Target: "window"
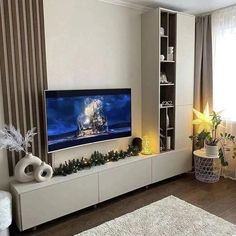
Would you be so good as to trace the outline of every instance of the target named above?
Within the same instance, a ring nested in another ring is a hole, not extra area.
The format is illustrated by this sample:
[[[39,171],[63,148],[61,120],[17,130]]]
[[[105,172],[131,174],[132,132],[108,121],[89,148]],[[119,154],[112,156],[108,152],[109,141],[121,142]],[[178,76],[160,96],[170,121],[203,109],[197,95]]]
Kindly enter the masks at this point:
[[[230,8],[221,10],[216,12],[212,14],[212,25],[213,47],[213,108],[215,111],[219,111],[223,110],[222,116],[226,119],[229,119],[236,122],[236,7],[232,7]]]

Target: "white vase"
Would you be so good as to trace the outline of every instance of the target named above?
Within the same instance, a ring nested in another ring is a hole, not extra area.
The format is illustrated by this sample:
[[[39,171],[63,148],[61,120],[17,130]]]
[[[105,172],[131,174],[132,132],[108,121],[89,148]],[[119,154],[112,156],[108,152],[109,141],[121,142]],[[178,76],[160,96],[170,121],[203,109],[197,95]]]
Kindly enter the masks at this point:
[[[20,182],[29,182],[34,180],[35,178],[33,173],[37,167],[41,165],[42,161],[37,157],[32,155],[33,154],[25,154],[27,155],[23,158],[16,164],[14,172],[15,172],[15,179]],[[27,173],[26,172],[26,168],[30,166],[33,166],[33,172]]]
[[[39,182],[43,182],[47,181],[51,179],[53,174],[53,170],[52,167],[44,162],[42,162],[40,166],[38,166],[34,172],[34,176],[36,181]],[[45,173],[45,175],[42,174]]]
[[[166,143],[166,149],[169,150],[171,149],[171,136],[167,136],[167,142],[166,140],[167,145]]]
[[[170,121],[168,113],[166,115],[166,126],[168,129],[170,125]]]
[[[205,144],[205,147],[206,155],[211,157],[214,156],[218,156],[218,146],[216,145],[213,146]]]

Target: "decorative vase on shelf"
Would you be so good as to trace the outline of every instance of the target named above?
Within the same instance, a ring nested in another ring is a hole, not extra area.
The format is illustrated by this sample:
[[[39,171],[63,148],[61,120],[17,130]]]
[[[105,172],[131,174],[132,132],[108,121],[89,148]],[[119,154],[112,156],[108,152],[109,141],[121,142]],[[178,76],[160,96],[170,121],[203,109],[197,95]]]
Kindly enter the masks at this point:
[[[167,145],[166,146],[167,150],[170,150],[171,148],[171,136],[167,136]]]
[[[216,145],[209,145],[205,144],[205,151],[207,156],[212,157],[216,156],[217,158],[218,154],[218,146]]]
[[[166,127],[169,128],[170,124],[169,116],[167,112],[166,117]]]
[[[33,173],[36,169],[37,167],[41,165],[42,162],[38,157],[34,156],[30,153],[29,153],[16,164],[14,172],[15,172],[15,179],[20,182],[29,182],[34,180],[35,178]],[[26,168],[30,166],[34,167],[33,168],[33,172],[27,173],[26,172]]]
[[[52,177],[53,171],[50,165],[45,164],[47,163],[42,163],[41,159],[35,156],[28,152],[28,150],[31,146],[33,139],[36,134],[36,128],[31,129],[26,132],[25,136],[22,135],[19,130],[14,127],[13,125],[9,125],[4,127],[5,128],[0,129],[0,149],[5,149],[16,152],[20,153],[24,152],[26,154],[25,157],[20,160],[16,165],[14,170],[15,178],[18,182],[23,182],[21,183],[30,182],[36,180],[40,182],[48,180]],[[27,172],[27,168],[30,166],[34,167],[32,172]]]
[[[38,166],[34,172],[34,177],[37,182],[43,182],[47,181],[51,179],[53,174],[53,170],[52,167],[44,162],[42,162],[40,166]]]

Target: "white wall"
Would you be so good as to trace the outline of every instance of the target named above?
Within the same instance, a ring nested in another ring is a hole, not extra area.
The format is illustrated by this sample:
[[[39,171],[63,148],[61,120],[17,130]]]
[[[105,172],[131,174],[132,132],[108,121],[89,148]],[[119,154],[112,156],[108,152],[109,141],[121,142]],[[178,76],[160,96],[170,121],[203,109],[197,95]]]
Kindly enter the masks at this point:
[[[133,129],[133,136],[141,136],[141,17],[140,13],[134,10],[109,4],[96,0],[44,0],[45,22],[47,69],[48,75],[49,89],[82,89],[105,88],[132,88],[132,107]],[[126,148],[130,139],[124,138],[114,141],[108,141],[101,143],[87,145],[56,153],[54,157],[55,164],[60,163],[67,159],[84,156],[87,156],[96,150],[106,152],[112,149]]]

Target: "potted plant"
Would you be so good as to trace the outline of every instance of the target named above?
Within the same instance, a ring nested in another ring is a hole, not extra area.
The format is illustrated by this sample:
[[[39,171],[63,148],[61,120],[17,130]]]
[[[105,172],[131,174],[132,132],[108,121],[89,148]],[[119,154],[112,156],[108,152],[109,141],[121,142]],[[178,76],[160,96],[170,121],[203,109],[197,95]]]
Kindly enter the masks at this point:
[[[211,133],[210,133],[206,136],[205,143],[206,155],[209,156],[217,156],[218,154],[218,144],[220,140],[220,137],[217,136],[217,129],[218,127],[221,123],[222,122],[221,117],[219,114],[219,113],[213,111],[211,115]]]
[[[194,136],[190,136],[191,139],[195,141],[195,145],[199,148],[205,148],[206,155],[209,156],[219,156],[221,163],[224,167],[228,165],[227,161],[225,161],[226,151],[228,151],[229,150],[228,145],[230,142],[233,146],[233,157],[234,159],[236,155],[235,138],[236,137],[231,134],[224,132],[220,132],[219,127],[221,127],[224,131],[224,127],[221,125],[222,121],[220,114],[214,111],[213,111],[210,115],[208,105],[202,114],[201,112],[200,112],[194,109],[193,110],[194,114],[198,117],[193,122],[194,125],[198,125],[198,128],[196,133]]]

